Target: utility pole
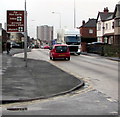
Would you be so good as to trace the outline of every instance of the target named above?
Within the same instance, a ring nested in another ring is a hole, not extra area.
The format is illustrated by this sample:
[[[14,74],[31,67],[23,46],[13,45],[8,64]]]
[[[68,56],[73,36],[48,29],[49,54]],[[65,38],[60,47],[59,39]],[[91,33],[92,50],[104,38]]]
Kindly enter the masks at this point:
[[[74,1],[74,28],[76,28],[76,9],[75,0]]]
[[[24,55],[25,67],[27,67],[27,15],[26,4],[26,0],[25,1],[25,6],[24,19]]]

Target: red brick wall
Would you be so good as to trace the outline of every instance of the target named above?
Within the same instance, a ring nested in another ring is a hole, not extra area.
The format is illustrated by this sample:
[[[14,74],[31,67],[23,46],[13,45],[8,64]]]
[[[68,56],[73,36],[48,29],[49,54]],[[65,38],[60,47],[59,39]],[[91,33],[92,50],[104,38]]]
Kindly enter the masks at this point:
[[[97,34],[96,36],[96,28],[89,28],[84,27],[80,28],[80,33],[82,37],[89,38],[96,38]],[[89,29],[92,29],[93,31],[93,33],[91,34],[89,33]]]

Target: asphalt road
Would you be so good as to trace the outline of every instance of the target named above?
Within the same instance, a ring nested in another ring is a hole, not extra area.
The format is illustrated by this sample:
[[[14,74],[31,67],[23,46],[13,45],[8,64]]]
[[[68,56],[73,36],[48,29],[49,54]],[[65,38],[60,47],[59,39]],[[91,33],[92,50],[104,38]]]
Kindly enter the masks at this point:
[[[98,55],[87,56],[83,55],[77,56],[72,55],[71,57],[71,61],[63,61],[59,60],[55,61],[50,61],[48,56],[49,52],[48,50],[32,50],[35,52],[32,54],[27,55],[31,58],[39,59],[48,61],[60,68],[68,72],[69,73],[73,74],[78,77],[83,78],[85,80],[86,80],[90,81],[94,88],[103,93],[109,97],[113,100],[118,100],[118,63],[117,61],[113,61],[105,58]]]
[[[56,61],[58,62],[54,63],[63,68],[66,69],[70,72],[82,78],[90,81],[94,88],[108,96],[112,98],[112,100],[118,100],[118,62],[109,60],[99,56],[86,56],[83,55],[79,56],[72,56],[72,58],[70,62],[69,63],[65,63],[60,61]]]
[[[44,60],[48,61],[54,65],[58,67],[79,78],[83,78],[86,84],[83,90],[77,91],[64,96],[61,96],[44,100],[37,100],[32,102],[24,103],[20,103],[11,105],[7,105],[3,107],[3,114],[6,115],[118,115],[118,66],[118,62],[109,60],[105,58],[98,56],[87,56],[83,55],[77,56],[71,56],[71,60],[69,61],[63,61],[59,60],[55,61],[50,61],[49,58],[48,54],[48,50],[32,50],[32,52],[28,53],[28,58],[30,58],[40,60]],[[7,109],[9,108],[18,108],[18,110],[16,111],[11,111]],[[27,108],[26,110],[20,111],[19,108]],[[16,56],[18,57],[22,57],[24,55],[20,54]]]

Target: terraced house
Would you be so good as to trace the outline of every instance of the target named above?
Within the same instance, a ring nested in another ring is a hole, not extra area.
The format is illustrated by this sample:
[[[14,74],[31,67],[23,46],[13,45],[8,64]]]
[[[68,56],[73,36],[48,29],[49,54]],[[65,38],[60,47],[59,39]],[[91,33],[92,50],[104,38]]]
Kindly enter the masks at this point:
[[[118,3],[115,8],[115,11],[113,12],[109,12],[108,8],[106,7],[103,12],[99,12],[97,18],[97,41],[99,42],[103,42],[109,44],[113,44],[115,45],[120,43],[120,3]]]
[[[114,35],[114,22],[113,15],[114,13],[113,12],[109,12],[108,8],[106,7],[103,12],[99,12],[97,18],[97,41],[100,42],[104,42],[109,44],[113,43]]]
[[[120,1],[119,4],[116,5],[115,10],[113,15],[114,21],[114,44],[120,44]]]

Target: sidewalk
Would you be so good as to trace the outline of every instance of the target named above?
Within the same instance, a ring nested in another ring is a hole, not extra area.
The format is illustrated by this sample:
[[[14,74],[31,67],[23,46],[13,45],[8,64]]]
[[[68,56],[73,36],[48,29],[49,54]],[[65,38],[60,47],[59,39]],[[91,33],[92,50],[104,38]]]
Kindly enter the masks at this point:
[[[120,58],[116,57],[108,57],[102,56],[100,57],[105,57],[106,59],[110,59],[111,60],[120,62]],[[82,52],[81,54],[89,56],[100,56],[100,55],[92,53]]]
[[[14,102],[32,100],[37,99],[48,98],[52,96],[55,96],[67,93],[79,88],[84,84],[83,81],[82,81],[71,75],[54,66],[48,62],[40,60],[38,60],[28,59],[28,67],[25,67],[25,61],[21,58],[16,58],[11,56],[14,52],[11,51],[11,55],[7,55],[4,53],[3,52],[2,58],[3,64],[2,71],[2,101],[3,103]]]
[[[106,58],[111,60],[120,62],[120,58],[116,57],[106,57]]]

